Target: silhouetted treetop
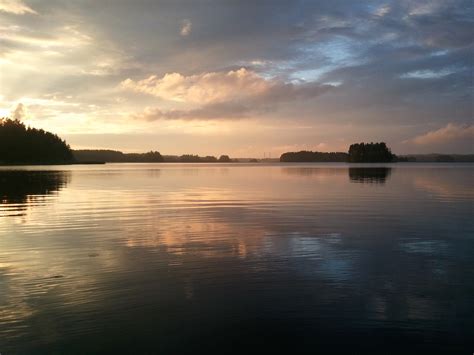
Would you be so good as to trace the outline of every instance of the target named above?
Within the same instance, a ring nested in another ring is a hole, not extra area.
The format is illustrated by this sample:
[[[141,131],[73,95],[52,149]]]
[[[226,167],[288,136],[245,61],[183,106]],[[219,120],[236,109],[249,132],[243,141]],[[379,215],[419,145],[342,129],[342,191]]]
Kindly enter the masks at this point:
[[[75,162],[70,147],[60,138],[56,135],[41,129],[27,127],[18,120],[12,120],[8,118],[0,118],[0,164],[67,164]]]
[[[218,161],[221,162],[231,162],[231,160],[229,156],[227,155],[222,155],[220,156]]]
[[[111,150],[73,150],[74,156],[77,162],[81,163],[88,162],[141,162],[145,163],[156,162],[163,162],[164,160],[163,156],[159,152],[155,151],[151,151],[146,153],[124,153],[119,151]]]
[[[125,161],[134,162],[163,162],[164,160],[163,156],[157,151],[149,151],[151,152],[143,153],[130,153],[124,154],[125,160]]]
[[[365,143],[361,142],[363,143],[352,144],[349,149],[349,162],[362,163],[386,162],[390,162],[394,161],[395,157],[391,152],[384,142],[376,143]]]

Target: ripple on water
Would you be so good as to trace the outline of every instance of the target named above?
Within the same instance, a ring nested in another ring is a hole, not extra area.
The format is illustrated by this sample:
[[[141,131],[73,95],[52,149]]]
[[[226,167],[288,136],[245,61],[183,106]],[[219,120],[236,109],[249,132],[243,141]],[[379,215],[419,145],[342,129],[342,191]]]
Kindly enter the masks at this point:
[[[313,350],[336,344],[353,350],[366,344],[381,344],[394,350],[421,344],[431,350],[466,350],[474,329],[472,292],[474,276],[473,165],[453,165],[449,168],[414,164],[360,169],[339,165],[229,165],[224,168],[214,165],[114,164],[102,166],[56,168],[36,172],[35,167],[0,170],[0,275],[0,351],[7,353],[65,352],[67,348],[86,353],[108,350],[180,353],[184,346],[223,345],[240,341],[255,345],[262,341],[270,348],[293,344]]]

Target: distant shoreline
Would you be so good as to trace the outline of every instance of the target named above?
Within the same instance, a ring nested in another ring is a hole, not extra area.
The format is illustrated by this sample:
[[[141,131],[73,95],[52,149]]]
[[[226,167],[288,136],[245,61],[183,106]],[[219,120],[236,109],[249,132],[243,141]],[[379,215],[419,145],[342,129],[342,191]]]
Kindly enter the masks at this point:
[[[248,163],[252,164],[281,162],[282,163],[359,163],[366,164],[414,162],[421,163],[465,163],[474,162],[474,154],[413,154],[397,155],[393,154],[385,142],[355,143],[350,145],[348,152],[328,152],[308,151],[288,152],[284,153],[277,159],[265,158],[261,159],[253,158],[232,158],[225,154],[218,156],[201,156],[194,154],[172,155],[163,155],[158,151],[150,151],[143,153],[124,153],[118,150],[104,149],[83,149],[74,150],[63,140],[59,136],[43,130],[27,127],[17,119],[0,118],[0,166],[18,166],[29,165],[33,166],[50,165],[101,165],[109,163],[208,163]]]
[[[386,162],[362,162],[358,163],[348,162],[286,162],[272,161],[274,162],[264,161],[253,162],[245,161],[236,161],[238,162],[226,163],[194,162],[87,162],[67,163],[59,164],[37,163],[33,164],[29,163],[21,164],[22,163],[8,164],[0,164],[0,167],[10,167],[33,166],[63,166],[86,165],[98,165],[121,164],[155,164],[159,165],[161,164],[186,165],[190,164],[223,165],[241,165],[248,164],[257,166],[261,164],[290,165],[317,165],[334,164],[352,166],[366,166],[394,165],[435,164],[472,164],[474,161],[450,161],[446,162],[440,161],[418,161]]]

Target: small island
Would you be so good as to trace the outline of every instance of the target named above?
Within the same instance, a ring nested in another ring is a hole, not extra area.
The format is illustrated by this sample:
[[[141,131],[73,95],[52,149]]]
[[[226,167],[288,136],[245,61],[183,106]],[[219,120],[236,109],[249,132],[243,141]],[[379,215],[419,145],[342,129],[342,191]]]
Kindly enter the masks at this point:
[[[397,160],[397,157],[393,154],[384,142],[376,143],[361,143],[351,144],[348,153],[342,152],[314,152],[310,151],[290,152],[282,154],[280,158],[280,162],[339,162],[362,163],[369,163],[392,162]]]
[[[353,163],[388,163],[396,161],[397,159],[396,155],[392,154],[390,149],[387,146],[385,142],[375,143],[365,143],[360,143],[352,144],[349,149],[348,156],[348,162]]]

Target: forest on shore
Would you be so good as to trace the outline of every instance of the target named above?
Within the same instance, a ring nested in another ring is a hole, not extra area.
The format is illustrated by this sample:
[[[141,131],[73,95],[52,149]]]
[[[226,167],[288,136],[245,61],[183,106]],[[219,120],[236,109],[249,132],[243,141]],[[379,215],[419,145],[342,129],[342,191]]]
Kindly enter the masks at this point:
[[[6,165],[15,164],[70,164],[75,162],[74,157],[70,148],[67,143],[56,135],[41,129],[27,127],[20,121],[7,118],[0,118],[0,164]]]
[[[67,164],[96,164],[110,162],[135,162],[148,163],[171,162],[194,163],[221,163],[236,162],[227,155],[222,155],[218,158],[211,156],[201,157],[197,155],[187,154],[179,156],[163,156],[157,151],[152,151],[144,153],[125,153],[113,150],[72,150],[68,144],[57,135],[44,130],[28,127],[22,122],[8,118],[0,118],[0,165],[44,165]]]
[[[461,163],[474,162],[474,154],[418,154],[394,155],[384,142],[376,143],[362,143],[351,144],[348,152],[314,152],[310,151],[288,152],[281,155],[280,162],[336,162],[359,163],[379,163],[402,162],[435,163]]]
[[[163,155],[157,151],[151,151],[144,153],[124,153],[120,151],[104,149],[72,150],[66,142],[55,134],[39,129],[27,127],[22,122],[8,118],[0,118],[0,165],[59,164],[69,164],[128,163],[223,163],[240,162],[236,159],[232,159],[227,155],[222,155],[218,158],[214,156],[200,156],[192,154],[176,155]],[[347,152],[314,152],[310,151],[288,152],[281,155],[280,162],[334,162],[367,163],[412,162],[474,162],[474,154],[423,154],[398,156],[392,153],[384,142],[376,143],[361,143],[351,144]],[[260,160],[252,158],[240,160],[244,162],[267,162],[267,159]]]
[[[392,154],[391,151],[384,142],[376,143],[362,143],[351,144],[348,152],[314,152],[310,151],[288,152],[281,155],[280,160],[282,162],[342,162],[361,163],[390,162],[397,161],[396,155]]]
[[[230,158],[228,155],[222,155],[218,158],[210,156],[201,157],[197,155],[187,154],[179,156],[169,155],[162,155],[156,151],[152,151],[145,153],[124,153],[120,151],[112,150],[105,150],[100,149],[96,150],[73,150],[73,154],[77,163],[83,163],[104,162],[113,163],[132,163],[136,162],[147,163],[173,162],[188,163],[221,163],[236,162]]]

